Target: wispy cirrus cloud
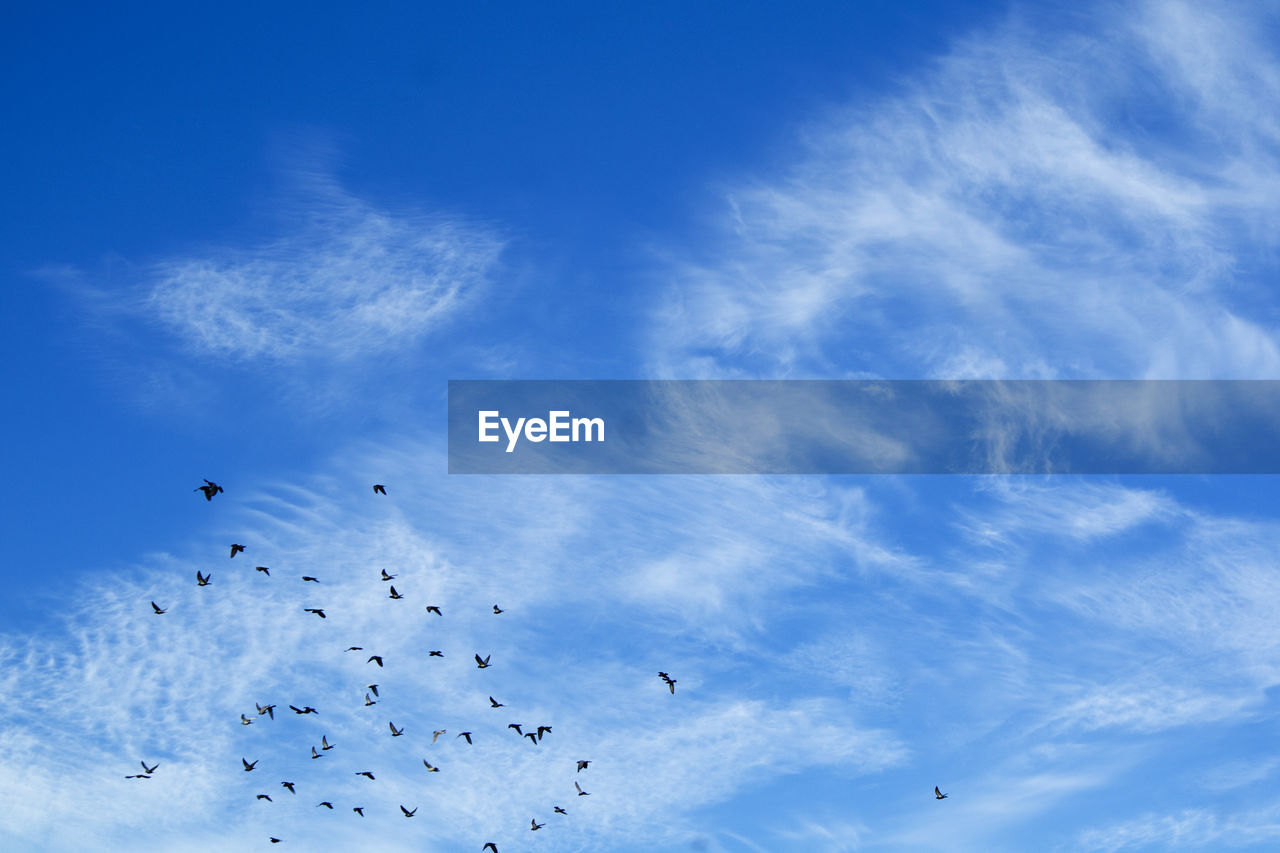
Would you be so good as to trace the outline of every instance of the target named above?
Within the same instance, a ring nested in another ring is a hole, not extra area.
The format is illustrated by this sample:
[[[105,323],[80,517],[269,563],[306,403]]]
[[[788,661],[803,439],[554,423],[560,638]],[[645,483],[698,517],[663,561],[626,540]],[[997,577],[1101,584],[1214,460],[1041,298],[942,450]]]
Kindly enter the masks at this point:
[[[973,35],[895,93],[853,110],[836,110],[810,128],[795,162],[776,173],[728,189],[729,211],[708,247],[669,271],[670,295],[655,310],[653,367],[665,375],[1055,378],[1062,377],[1210,378],[1275,376],[1280,366],[1275,323],[1252,310],[1270,272],[1280,163],[1271,146],[1274,120],[1256,105],[1274,101],[1280,89],[1280,61],[1249,12],[1237,6],[1176,3],[1099,10],[1091,21],[1054,20],[1058,33],[1046,40],[1042,20]]]

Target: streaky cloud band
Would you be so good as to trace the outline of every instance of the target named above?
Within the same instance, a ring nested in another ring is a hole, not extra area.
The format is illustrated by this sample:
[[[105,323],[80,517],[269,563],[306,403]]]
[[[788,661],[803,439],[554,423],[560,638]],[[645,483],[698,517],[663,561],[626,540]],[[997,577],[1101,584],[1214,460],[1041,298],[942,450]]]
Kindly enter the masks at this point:
[[[448,465],[450,474],[1242,474],[1280,474],[1280,380],[451,380],[448,391]]]

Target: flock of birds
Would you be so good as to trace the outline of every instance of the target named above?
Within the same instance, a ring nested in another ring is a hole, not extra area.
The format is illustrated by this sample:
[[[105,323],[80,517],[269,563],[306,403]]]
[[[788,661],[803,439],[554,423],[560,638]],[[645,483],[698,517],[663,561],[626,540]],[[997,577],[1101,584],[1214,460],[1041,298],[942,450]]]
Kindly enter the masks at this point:
[[[525,723],[510,723],[507,728],[536,745],[553,730],[551,724],[542,724],[530,731],[524,731]],[[223,487],[205,478],[204,484],[193,491],[202,492],[207,502],[224,492]],[[141,760],[142,772],[126,775],[125,779],[151,779],[159,767],[159,763],[150,765]],[[364,706],[377,705],[381,696],[377,682],[366,685]],[[323,733],[319,750],[311,745],[311,760],[322,759],[334,746]],[[389,599],[401,600],[405,597],[390,583],[397,577],[381,569],[381,581],[389,584]],[[276,704],[259,704],[255,702],[256,717],[267,716],[269,720],[275,721]],[[289,709],[299,716],[318,715],[320,711],[309,705],[298,706],[290,704]],[[671,694],[675,694],[677,681],[661,670],[657,675]],[[478,652],[473,656],[478,669],[489,669],[492,654],[482,657]],[[212,573],[205,574],[198,570],[195,576],[199,588],[211,585]],[[259,761],[241,757],[242,769],[244,773],[255,772]],[[391,737],[402,737],[406,730],[389,720],[388,727]],[[401,802],[399,811],[405,819],[412,819],[419,807],[409,808]],[[384,666],[383,656],[372,653],[365,662],[380,668]],[[303,607],[304,611],[323,619],[327,618],[323,607]],[[243,544],[233,543],[230,547],[231,559],[247,550]],[[281,787],[296,796],[296,782],[287,780],[279,782]],[[472,744],[473,731],[458,732],[454,739],[464,739],[468,745]],[[377,778],[372,770],[359,770],[353,774],[373,781]],[[154,615],[163,615],[169,611],[152,600],[150,604]],[[591,760],[576,760],[576,774],[588,769]],[[574,788],[578,797],[591,796],[575,778]],[[496,842],[486,841],[480,850],[498,853]],[[242,713],[239,720],[242,726],[252,726],[256,720]],[[443,616],[439,605],[426,605],[426,613]],[[529,829],[535,832],[547,825],[531,818]],[[433,730],[431,743],[435,744],[448,730]],[[334,810],[334,805],[331,800],[323,800],[314,807]],[[385,484],[375,484],[372,490],[377,494],[387,496]],[[356,805],[350,811],[365,818],[365,805]],[[268,793],[259,793],[255,797],[256,801],[274,802]],[[438,773],[440,768],[422,759],[427,772]],[[490,695],[490,709],[507,707]],[[568,811],[556,804],[552,809],[556,815],[567,815]],[[256,565],[255,570],[269,577],[270,567]],[[934,791],[936,799],[941,800],[948,797],[936,785]],[[429,650],[428,657],[443,657],[443,650]],[[344,653],[365,651],[361,646],[349,646]],[[493,615],[500,615],[505,611],[495,603],[492,608]],[[302,576],[302,581],[320,583],[315,576]],[[281,843],[283,839],[272,835],[267,840],[273,844]]]

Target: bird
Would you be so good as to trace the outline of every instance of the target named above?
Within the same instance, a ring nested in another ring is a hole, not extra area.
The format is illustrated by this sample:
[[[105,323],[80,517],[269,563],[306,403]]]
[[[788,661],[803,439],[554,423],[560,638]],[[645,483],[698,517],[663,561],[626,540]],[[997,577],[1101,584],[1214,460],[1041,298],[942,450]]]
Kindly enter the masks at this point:
[[[413,817],[417,810],[417,806],[412,810],[406,809],[401,803],[400,808],[406,818],[410,818]]]
[[[262,566],[256,566],[255,570],[263,573],[268,576],[270,576],[270,571],[268,567]]]
[[[230,555],[232,559],[238,553],[245,551],[245,546],[234,542],[231,546],[231,551]]]
[[[197,584],[202,587],[209,585],[211,577],[211,573],[207,576],[202,575],[198,569],[197,574]]]
[[[390,588],[389,598],[397,600],[403,599],[405,597],[396,591],[396,590],[393,584]]]
[[[378,494],[387,495],[386,490],[384,484],[373,484],[373,491]]]
[[[591,762],[588,760],[577,760],[577,771],[575,772],[580,772],[588,767]]]
[[[447,733],[447,730],[435,730],[433,733],[433,738],[432,743],[435,743],[440,735]]]
[[[363,807],[353,807],[352,811],[358,814],[362,817],[365,817]]]
[[[941,792],[938,786],[935,786],[935,798],[939,800],[943,799],[948,797],[948,795]]]
[[[159,607],[154,601],[150,601],[151,605],[156,615],[165,614],[167,610]]]
[[[302,576],[302,581],[307,582],[314,582],[319,583],[318,578],[311,576]]]
[[[378,689],[378,684],[367,684],[367,689],[371,690],[374,696],[379,696]]]
[[[326,807],[331,810],[333,809],[333,804],[329,801],[323,801],[318,803],[316,807],[320,807],[322,806]]]
[[[323,619],[326,618],[325,611],[321,608],[304,608],[305,612],[313,613]]]
[[[242,757],[242,763],[244,766],[245,773],[246,772],[252,771],[258,762],[258,760],[252,763],[250,763]]]
[[[144,761],[140,762],[145,774],[153,774],[159,766],[158,764],[148,767]]]
[[[457,735],[456,737],[461,737],[465,738],[468,744],[472,744],[471,735],[472,733],[468,730]]]
[[[277,844],[277,843],[281,843],[281,839],[280,839],[276,837],[270,837],[269,839],[270,843]]]
[[[375,780],[374,774],[369,771],[361,771],[354,774],[364,776],[371,780]]]
[[[363,650],[363,647],[359,647],[351,646],[353,647],[349,647],[344,651],[346,652]]]
[[[494,853],[498,853],[496,845],[492,842],[487,842],[482,849],[482,853],[485,850],[490,850]]]
[[[439,768],[432,765],[423,758],[423,763],[429,772],[439,772]]]
[[[224,491],[221,486],[204,478],[205,485],[196,488],[192,491],[200,491],[204,493],[207,501],[211,501],[215,495]]]
[[[242,725],[250,725],[254,722],[243,714],[240,715]]]
[[[393,722],[389,722],[389,726],[393,737],[397,737],[403,735],[403,728],[399,729],[395,727]]]
[[[367,707],[377,703],[376,700],[373,700],[370,695],[366,692],[365,702],[365,706]]]
[[[385,569],[381,569],[381,581],[388,582],[395,579],[398,576],[388,574]]]
[[[552,727],[548,725],[540,725],[537,729],[537,737],[540,742],[545,732],[546,733],[551,733]]]
[[[322,749],[327,751],[333,748],[333,745],[327,742],[327,735],[322,735]]]
[[[485,658],[481,659],[477,652],[475,657],[478,667],[482,669],[490,666],[489,661],[491,655],[486,656]]]
[[[674,695],[676,680],[670,678],[666,672],[659,672],[658,674],[667,685],[671,693]]]
[[[558,806],[553,807],[555,813],[567,815],[567,811],[562,808]]]
[[[311,758],[314,760],[322,757],[322,755],[317,752],[313,745],[311,748]]]
[[[288,707],[293,710],[296,714],[301,715],[309,713],[319,713],[308,705],[301,709],[290,704]]]
[[[491,708],[498,708],[505,707],[505,705],[496,701],[492,696],[488,696],[489,700],[491,704]]]
[[[277,705],[271,704],[265,706],[259,705],[255,702],[255,706],[257,707],[257,712],[259,716],[265,713],[273,720],[274,718],[274,709]]]
[[[443,657],[442,651],[438,650],[429,650],[429,656],[439,657]]]
[[[538,741],[535,732],[530,732],[528,733],[524,733],[523,737],[530,739],[532,743],[536,745]]]
[[[500,614],[504,611],[495,604],[494,606],[493,604],[493,613],[496,614]]]
[[[546,824],[538,824],[535,819],[531,819],[531,831],[536,831]]]
[[[579,796],[587,796],[591,794],[582,790],[579,783],[575,780],[575,787]]]
[[[281,785],[289,790],[291,793],[296,795],[296,791],[294,787],[295,783],[287,781],[282,781]]]
[[[265,800],[269,802],[273,802],[272,798],[268,795],[264,794],[257,794],[256,797],[257,800]]]
[[[439,607],[434,605],[429,605],[424,608],[428,612],[433,612],[437,615],[442,615]]]
[[[379,655],[371,655],[366,662],[375,662],[379,667],[383,667],[383,658]]]
[[[514,729],[518,735],[522,736],[524,734],[521,730],[522,724],[517,723],[513,723],[506,726],[510,729]]]
[[[149,779],[152,777],[150,775],[142,774],[134,774],[132,775],[126,775],[125,779]]]

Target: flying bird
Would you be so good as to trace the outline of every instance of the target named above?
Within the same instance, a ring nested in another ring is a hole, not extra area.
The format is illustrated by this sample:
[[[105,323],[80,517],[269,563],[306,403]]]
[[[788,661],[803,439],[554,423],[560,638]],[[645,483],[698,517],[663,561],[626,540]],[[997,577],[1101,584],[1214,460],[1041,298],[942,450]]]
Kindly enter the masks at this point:
[[[406,809],[401,803],[400,808],[406,818],[410,818],[413,817],[417,810],[417,806],[412,810]]]
[[[531,831],[536,831],[546,824],[538,824],[535,819],[531,819]]]
[[[311,758],[314,760],[323,756],[317,752],[313,745],[311,748]]]
[[[537,732],[536,732],[538,740],[540,741],[545,733],[551,733],[552,727],[548,725],[542,725],[537,728]]]
[[[198,569],[197,574],[197,584],[201,587],[209,585],[211,577],[211,573],[207,576],[202,575]]]
[[[294,788],[295,783],[287,781],[282,781],[281,785],[289,790],[291,793],[296,795],[296,792]]]
[[[258,760],[252,763],[247,762],[243,757],[242,759],[242,763],[244,766],[245,773],[246,772],[252,771],[258,762]]]
[[[393,737],[397,737],[403,735],[403,728],[398,729],[395,727],[393,722],[389,722],[389,726]]]
[[[582,790],[579,783],[575,780],[575,787],[579,796],[589,796],[590,794]]]
[[[168,610],[160,608],[154,601],[150,601],[151,605],[154,611],[157,615],[166,613]]]
[[[468,744],[472,744],[471,735],[472,733],[469,731],[465,731],[456,736],[465,738]]]
[[[153,774],[159,766],[158,764],[149,767],[143,762],[139,762],[143,768],[145,774]]]
[[[381,581],[388,582],[395,579],[398,576],[388,574],[385,569],[381,569]]]
[[[211,501],[215,495],[224,491],[221,486],[204,478],[205,485],[196,488],[192,491],[200,491],[204,493],[207,501]]]
[[[305,612],[313,613],[323,619],[326,618],[325,611],[321,608],[304,608]]]
[[[432,743],[435,743],[439,736],[443,734],[447,733],[447,730],[435,730],[433,733],[433,738]]]
[[[270,571],[268,567],[262,566],[256,566],[255,570],[263,573],[268,576],[270,576]]]
[[[524,733],[523,737],[530,739],[532,743],[536,745],[538,742],[536,735],[533,731],[528,733]]]
[[[439,772],[439,768],[432,765],[423,758],[423,763],[429,772]]]
[[[369,771],[361,771],[354,774],[364,776],[371,780],[375,780],[374,774]]]
[[[383,658],[379,655],[371,655],[366,662],[375,662],[379,667],[383,667]]]
[[[482,853],[486,850],[490,850],[494,853],[498,853],[496,845],[491,842],[487,842],[482,849]]]
[[[937,785],[935,786],[935,795],[936,799],[940,800],[948,797],[948,795],[941,792]]]
[[[365,706],[367,707],[378,703],[372,699],[369,693],[366,693],[365,702]]]
[[[354,647],[349,647],[344,651],[346,652],[363,650],[363,647],[356,647],[352,646]]]
[[[301,715],[308,712],[290,704],[288,707],[293,710],[296,714]]]
[[[517,734],[522,736],[524,734],[521,730],[522,724],[517,723],[513,723],[506,726],[510,729],[514,729],[517,733]]]
[[[676,680],[670,678],[666,672],[658,672],[660,677],[667,685],[671,693],[674,695]]]
[[[254,722],[243,714],[240,715],[242,725],[250,725]]]
[[[489,667],[489,661],[491,654],[482,659],[480,657],[477,652],[475,659],[479,668],[483,669]]]
[[[272,798],[268,795],[264,794],[257,794],[256,797],[257,800],[265,800],[269,802],[273,802]]]
[[[403,599],[405,597],[396,591],[396,590],[393,584],[390,588],[389,598],[397,600]]]
[[[494,606],[493,604],[493,613],[496,614],[500,614],[504,612],[504,611],[495,604]]]
[[[492,696],[488,696],[489,700],[491,704],[491,708],[498,708],[505,707],[505,705],[496,701]]]
[[[327,751],[333,748],[333,745],[327,742],[327,735],[322,735],[322,749]]]
[[[588,760],[577,760],[577,771],[575,772],[580,772],[588,767],[591,762]]]
[[[371,684],[366,687],[373,692],[374,697],[379,695],[378,690],[378,684]]]
[[[150,779],[151,777],[150,775],[142,774],[135,774],[131,775],[128,775],[124,778],[129,779]]]
[[[314,582],[319,583],[318,578],[311,576],[302,576],[302,581],[307,582]]]
[[[274,718],[274,709],[277,705],[271,704],[265,706],[259,705],[255,701],[255,705],[259,716],[265,713],[273,720]]]
[[[373,491],[378,494],[387,495],[386,490],[384,484],[373,484]]]
[[[555,813],[567,815],[567,811],[558,806],[553,807]]]
[[[439,607],[434,605],[430,605],[425,607],[426,612],[433,612],[437,615],[442,615]]]
[[[364,814],[363,807],[353,807],[352,811],[358,814],[363,818],[365,816]]]
[[[238,553],[245,551],[245,546],[234,542],[231,546],[231,551],[230,555],[232,559]]]
[[[270,843],[277,844],[277,843],[281,843],[281,839],[280,839],[276,837],[270,837],[269,839]]]
[[[429,650],[429,656],[443,657],[442,651],[438,650]]]
[[[329,801],[323,801],[318,803],[316,807],[320,807],[322,806],[326,807],[331,810],[333,809],[333,804]]]

